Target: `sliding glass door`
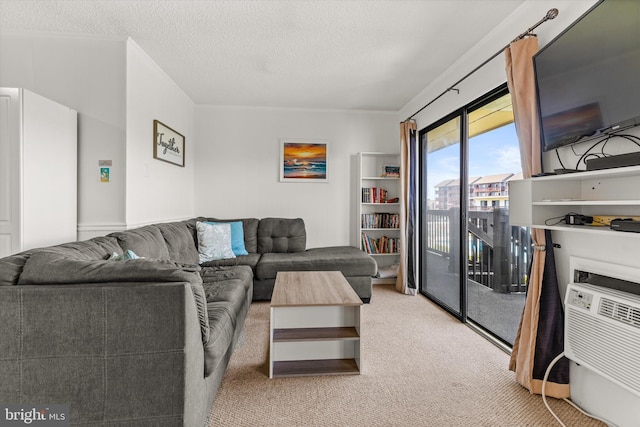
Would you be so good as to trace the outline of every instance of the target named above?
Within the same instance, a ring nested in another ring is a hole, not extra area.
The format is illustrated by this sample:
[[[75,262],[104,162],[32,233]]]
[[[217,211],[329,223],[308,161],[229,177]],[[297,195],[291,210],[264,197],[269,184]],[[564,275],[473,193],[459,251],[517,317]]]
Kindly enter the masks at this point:
[[[527,283],[527,269],[531,244],[528,229],[510,226],[508,215],[508,184],[511,179],[522,179],[518,141],[515,132],[510,93],[503,87],[421,131],[421,174],[420,178],[421,198],[420,221],[421,229],[420,252],[420,291],[462,320],[472,322],[504,343],[513,344],[524,302]]]
[[[513,345],[525,298],[527,271],[530,249],[529,229],[519,227],[511,227],[509,223],[508,198],[508,181],[522,178],[519,146],[515,128],[510,94],[500,92],[494,96],[482,100],[467,110],[469,125],[468,140],[468,167],[467,228],[466,232],[468,252],[467,261],[466,313],[469,320],[477,324],[501,340]]]
[[[421,231],[421,291],[457,316],[462,316],[461,261],[462,257],[460,233],[462,174],[461,166],[462,152],[461,138],[462,132],[462,122],[460,114],[436,124],[421,134],[421,184],[422,194]]]

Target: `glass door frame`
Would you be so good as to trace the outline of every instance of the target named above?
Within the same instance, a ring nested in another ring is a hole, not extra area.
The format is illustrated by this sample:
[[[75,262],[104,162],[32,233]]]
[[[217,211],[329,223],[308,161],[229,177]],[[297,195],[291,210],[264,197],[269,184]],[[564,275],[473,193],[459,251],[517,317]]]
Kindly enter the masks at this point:
[[[463,107],[424,128],[419,131],[419,157],[418,177],[420,196],[419,221],[420,228],[422,234],[424,217],[423,213],[424,207],[428,206],[427,195],[426,177],[423,159],[427,151],[425,138],[428,132],[456,118],[460,118],[459,124],[460,152],[459,176],[460,182],[459,198],[460,202],[460,224],[464,223],[466,228],[467,209],[465,190],[468,186],[467,179],[467,167],[466,146],[463,142],[468,124],[467,120],[466,109]],[[460,251],[458,259],[461,284],[459,290],[460,312],[456,310],[425,290],[426,279],[423,267],[418,270],[419,285],[419,292],[437,304],[462,322],[466,324],[466,280],[462,280],[466,274],[466,262],[467,250],[462,242],[466,240],[466,236],[460,231],[458,242],[458,247]],[[426,262],[425,252],[426,250],[424,238],[418,238],[419,265],[423,266]]]
[[[427,133],[445,123],[459,117],[460,121],[460,163],[459,167],[460,173],[460,215],[459,246],[460,250],[459,259],[460,282],[459,286],[460,298],[460,313],[440,300],[427,292],[422,285],[426,285],[423,267],[418,268],[418,289],[420,293],[437,304],[463,323],[468,323],[467,310],[468,244],[468,203],[469,199],[468,176],[468,149],[469,141],[468,130],[469,126],[468,119],[469,113],[509,93],[507,84],[505,83],[419,131],[418,138],[419,143],[418,164],[418,185],[420,198],[419,215],[418,219],[420,234],[418,241],[418,263],[422,267],[426,261],[424,254],[426,249],[424,240],[421,233],[424,219],[423,210],[428,205],[427,198],[427,188],[425,184],[426,177],[423,160],[426,150],[424,139]],[[493,335],[489,330],[489,334]]]

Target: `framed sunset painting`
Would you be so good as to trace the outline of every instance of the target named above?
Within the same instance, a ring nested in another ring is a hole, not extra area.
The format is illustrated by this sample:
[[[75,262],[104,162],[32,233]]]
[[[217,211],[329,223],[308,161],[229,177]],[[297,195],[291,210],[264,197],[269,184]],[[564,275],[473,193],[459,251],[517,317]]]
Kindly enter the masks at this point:
[[[281,139],[280,162],[280,182],[328,182],[328,143],[325,141],[311,140],[303,140]]]

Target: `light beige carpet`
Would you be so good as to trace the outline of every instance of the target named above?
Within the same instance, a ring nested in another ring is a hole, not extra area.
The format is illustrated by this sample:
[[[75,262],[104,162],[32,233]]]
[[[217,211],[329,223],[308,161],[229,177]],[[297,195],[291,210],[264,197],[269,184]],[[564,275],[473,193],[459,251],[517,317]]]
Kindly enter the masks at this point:
[[[356,376],[328,376],[268,379],[269,302],[252,304],[246,323],[244,343],[234,353],[211,412],[210,426],[484,426],[551,426],[558,425],[545,408],[540,396],[533,395],[514,381],[514,373],[507,369],[509,356],[476,333],[421,296],[412,297],[399,294],[391,286],[375,285],[371,302],[363,307],[363,374]],[[584,416],[561,400],[549,399],[551,406],[567,426],[587,427],[605,425]]]

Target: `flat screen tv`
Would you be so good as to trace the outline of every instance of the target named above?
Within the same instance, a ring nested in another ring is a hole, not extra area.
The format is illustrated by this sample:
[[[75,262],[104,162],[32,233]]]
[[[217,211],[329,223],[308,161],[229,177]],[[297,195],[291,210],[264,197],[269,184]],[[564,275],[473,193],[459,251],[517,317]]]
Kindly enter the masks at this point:
[[[640,0],[603,0],[598,3],[563,32],[551,41],[533,57],[534,64],[543,152],[562,146],[584,141],[635,126],[640,125]]]

